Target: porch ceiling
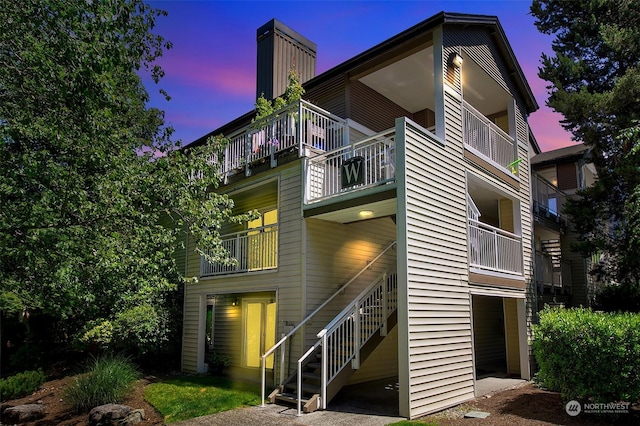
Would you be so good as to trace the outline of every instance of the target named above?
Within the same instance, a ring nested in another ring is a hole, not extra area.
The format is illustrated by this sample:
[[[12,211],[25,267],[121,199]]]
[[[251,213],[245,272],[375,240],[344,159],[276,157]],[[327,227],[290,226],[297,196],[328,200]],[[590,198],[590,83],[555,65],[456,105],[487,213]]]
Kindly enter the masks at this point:
[[[400,106],[412,113],[428,108],[434,110],[433,46],[430,46],[407,57],[397,61],[361,78],[360,81]]]
[[[390,216],[396,214],[396,198],[363,204],[334,211],[328,212],[312,216],[316,218],[345,224],[358,221]],[[365,211],[372,212],[370,215],[364,216],[360,214]]]

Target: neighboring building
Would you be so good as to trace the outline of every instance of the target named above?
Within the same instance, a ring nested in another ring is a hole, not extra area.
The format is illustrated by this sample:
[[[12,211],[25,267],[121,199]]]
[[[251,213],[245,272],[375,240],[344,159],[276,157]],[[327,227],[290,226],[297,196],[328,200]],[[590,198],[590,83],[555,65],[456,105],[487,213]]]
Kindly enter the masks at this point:
[[[578,189],[583,189],[593,184],[597,178],[594,165],[589,162],[590,150],[583,143],[538,154],[531,158],[534,217],[534,230],[536,254],[536,280],[538,292],[538,308],[541,309],[545,304],[577,307],[582,306],[586,307],[591,306],[595,295],[595,283],[589,274],[590,260],[571,250],[571,244],[576,241],[576,235],[572,230],[571,224],[562,210],[567,198],[573,197]]]
[[[205,262],[187,243],[186,276],[198,276],[198,283],[186,286],[182,369],[191,372],[204,372],[206,351],[221,352],[232,356],[231,378],[260,381],[262,355],[280,341],[264,362],[270,399],[296,401],[299,389],[306,412],[326,406],[343,385],[397,376],[400,415],[413,418],[469,400],[476,395],[476,378],[491,373],[530,378],[529,320],[536,307],[533,267],[530,166],[530,140],[527,116],[538,107],[496,16],[440,13],[306,82],[304,99],[261,121],[252,123],[253,111],[210,133],[228,135],[231,141],[222,160],[225,184],[219,189],[233,198],[238,212],[258,208],[263,217],[248,224],[224,228],[226,246],[239,263],[232,267]],[[274,20],[268,28],[283,30],[273,46],[276,52],[292,39],[303,42],[298,48],[315,58],[315,46]],[[264,59],[278,56],[258,51],[258,76],[263,68],[278,69]],[[298,364],[303,369],[298,387]]]

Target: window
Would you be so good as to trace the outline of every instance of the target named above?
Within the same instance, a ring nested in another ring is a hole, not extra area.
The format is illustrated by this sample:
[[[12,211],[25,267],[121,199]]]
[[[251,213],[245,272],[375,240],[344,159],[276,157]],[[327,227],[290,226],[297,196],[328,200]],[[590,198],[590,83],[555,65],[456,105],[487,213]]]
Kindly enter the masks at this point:
[[[277,267],[278,230],[277,223],[277,209],[273,209],[262,213],[262,217],[248,222],[247,227],[249,231],[247,234],[248,242],[248,270],[253,271],[273,268]]]

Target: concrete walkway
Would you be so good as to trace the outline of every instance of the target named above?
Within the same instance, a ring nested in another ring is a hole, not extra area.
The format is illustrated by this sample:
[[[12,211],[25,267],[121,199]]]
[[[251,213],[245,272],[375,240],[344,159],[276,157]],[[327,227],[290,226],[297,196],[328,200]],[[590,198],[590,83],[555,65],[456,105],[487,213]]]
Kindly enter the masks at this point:
[[[304,414],[298,417],[296,408],[272,404],[268,404],[264,407],[247,407],[192,419],[172,424],[178,426],[208,426],[212,425],[231,426],[239,425],[246,426],[276,426],[280,425],[331,426],[357,426],[361,425],[382,426],[405,419],[398,416],[398,391],[396,378],[392,378],[344,387],[330,403],[327,410]]]
[[[268,404],[264,407],[250,407],[232,410],[175,423],[172,425],[179,426],[233,426],[237,425],[248,426],[273,426],[286,425],[309,426],[381,426],[400,421],[405,419],[398,416],[398,388],[396,379],[386,379],[358,385],[346,386],[331,402],[327,410],[304,414],[298,417],[296,408],[272,404]],[[529,383],[525,380],[502,377],[485,377],[477,380],[476,384],[477,396],[482,396],[487,394],[520,386]]]
[[[403,418],[360,413],[328,410],[305,414],[298,418],[296,409],[268,403],[264,408],[258,407],[250,407],[233,410],[174,423],[175,426],[209,426],[213,425],[228,426],[240,425],[245,426],[277,426],[281,425],[332,426],[356,426],[361,425],[382,426],[402,420]]]

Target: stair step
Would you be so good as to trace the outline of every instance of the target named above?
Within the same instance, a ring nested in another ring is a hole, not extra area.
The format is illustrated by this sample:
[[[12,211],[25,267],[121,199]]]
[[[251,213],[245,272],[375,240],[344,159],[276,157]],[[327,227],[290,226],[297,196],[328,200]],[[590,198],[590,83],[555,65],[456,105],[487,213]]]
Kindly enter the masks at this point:
[[[302,376],[304,380],[305,379],[319,380],[321,379],[320,374],[317,374],[313,372],[303,372]]]
[[[305,365],[308,366],[306,367],[316,370],[321,368],[321,363],[319,362],[311,362]]]
[[[282,401],[287,403],[296,404],[297,404],[297,395],[292,393],[281,393],[277,395],[276,396],[276,401]],[[303,405],[307,402],[310,401],[308,400],[310,399],[302,397],[301,401]]]
[[[319,386],[311,385],[312,384],[303,383],[302,386],[303,393],[312,394],[319,393]],[[291,389],[295,391],[297,390],[297,383],[290,383],[285,385],[285,389]]]

